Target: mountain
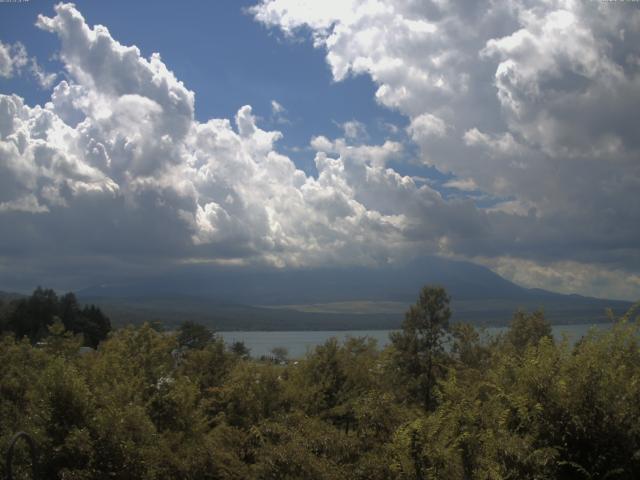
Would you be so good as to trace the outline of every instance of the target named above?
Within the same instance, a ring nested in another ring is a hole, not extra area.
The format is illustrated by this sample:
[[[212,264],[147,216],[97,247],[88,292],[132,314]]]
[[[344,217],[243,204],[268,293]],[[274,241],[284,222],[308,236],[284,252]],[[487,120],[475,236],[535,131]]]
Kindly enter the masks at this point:
[[[528,298],[536,294],[504,279],[487,268],[469,262],[455,261],[434,257],[425,257],[411,263],[374,268],[357,267],[278,270],[274,269],[252,270],[233,268],[208,269],[203,267],[186,269],[163,276],[159,276],[126,283],[102,285],[81,290],[80,295],[94,297],[125,298],[129,297],[186,296],[205,298],[219,302],[252,305],[272,305],[338,302],[357,300],[413,302],[422,285],[433,283],[443,285],[455,299],[481,299]]]
[[[0,291],[0,301],[5,302],[9,302],[13,300],[19,299],[24,297],[24,295],[18,293],[10,292]]]
[[[391,265],[375,268],[356,267],[280,270],[251,270],[235,268],[186,267],[178,272],[124,283],[100,285],[79,291],[78,296],[83,301],[97,304],[107,312],[116,324],[152,320],[175,326],[184,320],[199,321],[219,330],[312,330],[398,328],[408,306],[414,302],[421,287],[426,284],[438,284],[444,286],[452,297],[453,320],[489,325],[505,325],[518,308],[528,309],[542,308],[553,323],[592,323],[606,321],[605,308],[611,308],[619,315],[631,306],[629,302],[560,294],[540,289],[527,289],[508,281],[487,268],[468,262],[432,257],[424,257],[404,265]]]

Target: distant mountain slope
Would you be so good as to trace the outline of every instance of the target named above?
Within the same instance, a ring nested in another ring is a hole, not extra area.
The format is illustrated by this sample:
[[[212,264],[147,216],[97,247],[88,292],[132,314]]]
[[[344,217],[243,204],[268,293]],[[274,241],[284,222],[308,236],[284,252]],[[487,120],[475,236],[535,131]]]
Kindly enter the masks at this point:
[[[170,276],[149,278],[137,282],[103,285],[86,289],[78,292],[84,296],[118,298],[169,295],[185,295],[215,300],[221,302],[256,305],[269,305],[323,303],[358,300],[391,301],[413,301],[421,286],[430,283],[442,284],[455,299],[528,298],[537,294],[504,279],[487,268],[469,262],[455,261],[434,257],[426,257],[404,265],[373,268],[357,267],[286,270],[265,270],[249,271],[242,269],[186,269]]]
[[[345,330],[394,329],[399,327],[409,304],[397,303],[398,309],[391,312],[387,301],[379,310],[374,302],[369,304],[367,313],[357,313],[361,306],[361,302],[354,302],[353,314],[348,311],[349,302],[343,302],[341,311],[336,311],[335,304],[321,304],[274,307],[258,307],[243,305],[221,304],[211,300],[190,297],[140,298],[117,299],[101,297],[83,298],[83,301],[97,304],[111,319],[114,326],[159,321],[169,329],[177,327],[185,319],[205,324],[218,331],[239,330]],[[555,324],[573,324],[598,323],[607,321],[604,309],[612,307],[617,315],[624,313],[630,304],[623,302],[611,302],[604,300],[588,305],[577,305],[570,302],[540,303],[533,302],[525,303],[510,300],[476,301],[454,301],[452,322],[463,321],[486,326],[503,326],[508,324],[514,311],[520,308],[530,310],[542,307],[548,319]]]
[[[249,271],[241,269],[190,268],[169,276],[150,278],[126,284],[112,284],[89,288],[78,292],[83,301],[99,304],[118,323],[158,320],[164,323],[177,324],[186,319],[200,321],[220,330],[248,329],[259,330],[351,329],[398,328],[407,307],[414,302],[421,287],[426,284],[442,284],[451,295],[455,320],[494,325],[506,324],[516,309],[542,308],[553,323],[592,323],[606,320],[605,308],[612,307],[616,313],[623,313],[631,304],[627,302],[559,294],[539,289],[523,288],[476,264],[433,257],[426,257],[405,265],[376,268],[339,268]]]
[[[0,291],[0,301],[6,302],[17,299],[22,298],[24,298],[24,295],[17,293],[12,292]]]

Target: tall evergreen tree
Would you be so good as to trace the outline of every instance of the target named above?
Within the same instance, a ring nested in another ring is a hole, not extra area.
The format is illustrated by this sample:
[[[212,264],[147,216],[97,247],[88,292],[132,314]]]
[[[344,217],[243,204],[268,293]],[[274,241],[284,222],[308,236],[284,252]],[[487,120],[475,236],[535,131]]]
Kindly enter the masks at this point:
[[[444,351],[443,343],[449,327],[449,320],[451,313],[449,306],[450,298],[443,287],[437,286],[425,286],[421,291],[417,302],[406,313],[402,326],[402,331],[391,333],[391,340],[395,349],[395,362],[401,373],[405,374],[410,393],[427,409],[431,409],[434,405],[433,391],[437,378],[436,374],[438,357],[442,355]]]

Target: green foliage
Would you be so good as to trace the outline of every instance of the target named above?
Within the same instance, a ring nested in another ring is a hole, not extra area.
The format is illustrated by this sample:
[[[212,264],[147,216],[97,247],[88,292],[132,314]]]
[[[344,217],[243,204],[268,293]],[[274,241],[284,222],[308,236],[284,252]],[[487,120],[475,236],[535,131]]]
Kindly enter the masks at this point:
[[[300,360],[283,362],[249,360],[240,348],[228,348],[215,335],[186,349],[182,333],[159,333],[152,325],[117,330],[92,353],[78,351],[82,339],[65,328],[63,317],[52,317],[45,333],[46,345],[33,346],[27,338],[20,340],[11,335],[0,338],[0,445],[6,445],[13,433],[22,429],[32,434],[40,448],[43,478],[54,480],[271,479],[354,479],[358,480],[443,479],[640,479],[640,325],[633,311],[617,320],[610,331],[592,331],[575,345],[553,339],[542,315],[517,312],[511,329],[501,338],[485,340],[472,326],[457,324],[450,329],[451,341],[445,345],[449,317],[447,297],[443,290],[426,288],[408,315],[403,332],[382,352],[370,338],[350,338],[341,344],[332,338]],[[428,355],[432,355],[432,403],[425,409],[423,380],[428,378]],[[4,458],[0,458],[0,478],[5,474]],[[37,301],[46,306],[49,296],[45,294]],[[25,455],[16,456],[17,463],[26,462]]]
[[[451,348],[451,356],[453,360],[459,364],[459,367],[475,370],[482,369],[486,367],[490,358],[490,348],[482,341],[480,333],[471,324],[459,323],[453,326],[451,330],[452,341]]]
[[[230,346],[229,350],[238,357],[242,359],[248,359],[250,356],[250,350],[243,341],[234,341]]]
[[[399,379],[406,387],[408,395],[413,399],[421,403],[425,409],[432,409],[435,404],[434,390],[438,377],[443,375],[442,358],[444,351],[444,340],[449,327],[448,323],[451,313],[449,306],[450,299],[443,287],[433,286],[426,286],[421,290],[417,303],[410,308],[406,315],[400,332],[392,333],[391,338],[395,353],[394,357]]]
[[[6,306],[0,309],[0,332],[11,332],[19,339],[26,337],[33,343],[45,340],[49,333],[49,329],[57,319],[61,321],[64,329],[74,334],[83,334],[83,344],[94,348],[106,338],[111,329],[110,321],[97,306],[91,305],[81,308],[74,294],[68,293],[59,298],[53,290],[38,287],[30,297],[13,300]]]
[[[274,362],[280,364],[286,363],[286,362],[288,358],[288,350],[284,347],[274,347],[270,352],[272,356]]]
[[[179,328],[178,342],[181,347],[192,349],[203,349],[214,339],[214,335],[212,331],[203,325],[190,321],[184,321]]]
[[[174,349],[171,353],[174,358],[174,364],[180,373],[187,376],[198,385],[202,393],[214,390],[222,385],[233,367],[238,360],[237,355],[228,353],[225,349],[224,343],[221,338],[216,338],[204,348],[200,349],[183,351]]]
[[[282,410],[284,403],[282,379],[280,369],[268,363],[240,362],[231,371],[225,384],[215,392],[217,409],[222,412],[230,425],[248,428],[264,419],[272,417],[275,413]]]
[[[553,337],[550,323],[545,319],[544,314],[540,309],[530,314],[518,310],[514,315],[505,339],[509,343],[520,353],[524,351],[527,347],[537,345],[541,339]]]

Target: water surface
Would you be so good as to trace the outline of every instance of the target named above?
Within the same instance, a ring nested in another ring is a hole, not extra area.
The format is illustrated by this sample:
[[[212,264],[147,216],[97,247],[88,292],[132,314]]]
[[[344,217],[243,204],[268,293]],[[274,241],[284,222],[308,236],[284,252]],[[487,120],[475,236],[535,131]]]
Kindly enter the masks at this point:
[[[290,358],[300,358],[318,345],[322,344],[332,337],[336,338],[341,342],[350,337],[368,337],[376,340],[380,349],[389,343],[389,334],[394,330],[351,330],[349,331],[237,331],[219,332],[226,342],[243,341],[250,350],[253,357],[258,357],[268,354],[274,347],[283,347],[288,350]],[[596,324],[556,325],[552,327],[555,339],[560,339],[564,333],[571,342],[575,342],[588,332],[590,328],[606,329],[611,328],[611,324]],[[493,335],[505,331],[507,327],[491,327],[485,329],[486,335]]]

